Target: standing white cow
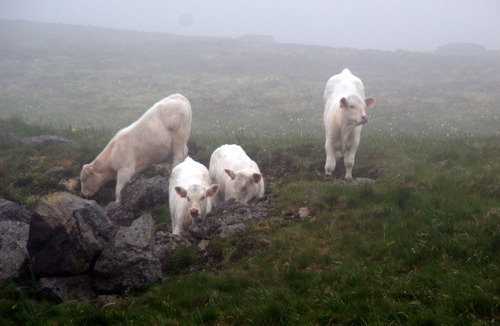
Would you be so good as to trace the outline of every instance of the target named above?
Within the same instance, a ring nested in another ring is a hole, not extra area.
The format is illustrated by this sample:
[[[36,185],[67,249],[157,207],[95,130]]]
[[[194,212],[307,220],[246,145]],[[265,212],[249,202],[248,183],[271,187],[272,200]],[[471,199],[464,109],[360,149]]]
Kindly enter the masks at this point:
[[[346,169],[345,180],[352,180],[352,170],[354,163],[355,154],[359,145],[362,125],[369,121],[364,109],[373,107],[375,100],[374,98],[365,98],[363,82],[351,73],[348,69],[344,69],[341,74],[336,75],[330,78],[327,83],[324,95],[325,108],[324,115],[324,122],[326,134],[326,139],[325,146],[326,156],[325,173],[330,176],[336,167],[336,161],[343,155]]]
[[[168,155],[172,155],[174,167],[186,158],[188,151],[187,144],[191,129],[192,115],[190,103],[185,97],[179,94],[174,94],[158,102],[149,109],[136,121],[129,126],[119,131],[92,163],[84,165],[80,174],[81,184],[81,194],[85,197],[92,197],[106,181],[117,178],[115,194],[116,201],[120,201],[121,191],[126,182],[131,180],[134,175],[154,164],[164,160]]]
[[[203,165],[187,157],[184,161],[175,167],[172,171],[169,182],[169,205],[172,222],[172,230],[173,234],[183,235],[187,234],[189,226],[196,220],[200,221],[205,218],[206,214],[213,209],[213,198],[217,193],[220,188],[218,184],[210,184],[211,180],[207,168]]]
[[[214,151],[211,156],[209,170],[213,182],[218,183],[221,187],[217,197],[216,206],[223,201],[234,197],[238,203],[246,203],[254,198],[259,199],[263,197],[265,189],[262,175],[256,162],[250,159],[243,149],[238,145],[233,144],[231,145],[226,144],[221,146]]]

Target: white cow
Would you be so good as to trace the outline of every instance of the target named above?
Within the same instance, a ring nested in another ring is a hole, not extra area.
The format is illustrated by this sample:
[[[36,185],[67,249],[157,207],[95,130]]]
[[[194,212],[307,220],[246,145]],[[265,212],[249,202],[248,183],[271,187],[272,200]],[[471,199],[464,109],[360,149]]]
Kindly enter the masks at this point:
[[[325,108],[324,115],[324,122],[326,134],[326,140],[325,144],[326,158],[325,171],[326,175],[331,175],[336,166],[336,161],[343,156],[346,169],[345,180],[352,180],[352,170],[356,151],[359,145],[362,125],[368,122],[368,117],[365,112],[365,108],[372,108],[375,102],[374,98],[365,98],[363,83],[359,78],[353,75],[348,69],[344,69],[341,74],[336,75],[330,78],[327,83],[324,95]]]
[[[214,151],[211,156],[209,170],[212,182],[217,183],[221,186],[216,201],[216,205],[220,204],[222,201],[234,198],[240,203],[246,203],[254,198],[261,199],[264,195],[265,188],[262,175],[256,162],[250,159],[243,149],[239,146],[234,144],[230,145],[226,144],[221,146]]]
[[[187,234],[189,226],[193,223],[194,220],[200,221],[204,219],[207,213],[213,209],[213,198],[217,193],[220,187],[218,184],[210,184],[211,180],[207,168],[189,157],[187,157],[184,161],[175,167],[172,171],[169,182],[169,205],[172,222],[172,230],[173,234],[183,235]]]
[[[115,194],[116,201],[120,201],[121,190],[126,182],[131,180],[134,175],[154,164],[163,161],[167,156],[172,155],[174,167],[186,158],[188,152],[187,143],[190,135],[192,116],[190,103],[185,97],[179,94],[174,94],[158,102],[149,109],[136,121],[129,126],[119,131],[92,163],[84,165],[80,174],[81,184],[81,194],[87,198],[92,196],[109,180],[117,178]]]

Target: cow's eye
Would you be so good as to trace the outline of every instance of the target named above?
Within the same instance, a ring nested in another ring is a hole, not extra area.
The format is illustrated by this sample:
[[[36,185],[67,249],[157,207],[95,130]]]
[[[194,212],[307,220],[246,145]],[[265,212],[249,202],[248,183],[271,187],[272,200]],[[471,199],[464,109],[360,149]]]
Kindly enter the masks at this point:
[[[202,196],[201,199],[202,201],[205,200],[205,196]]]
[[[350,106],[351,109],[355,109],[355,106],[353,105]]]
[[[186,197],[187,201],[190,202],[190,198],[188,197]]]

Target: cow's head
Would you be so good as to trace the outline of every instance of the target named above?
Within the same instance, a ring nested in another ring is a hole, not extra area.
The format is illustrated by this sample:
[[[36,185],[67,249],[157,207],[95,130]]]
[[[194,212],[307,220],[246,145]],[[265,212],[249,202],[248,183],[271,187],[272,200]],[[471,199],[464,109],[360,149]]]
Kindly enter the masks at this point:
[[[102,186],[107,180],[105,173],[99,172],[97,170],[93,164],[85,164],[82,169],[80,174],[81,188],[81,195],[86,198],[92,197]]]
[[[374,105],[376,100],[370,97],[363,99],[355,94],[350,96],[341,98],[340,103],[340,107],[344,113],[343,114],[349,125],[353,125],[355,126],[362,125],[368,122],[368,117],[365,112],[365,108],[372,108]]]
[[[225,169],[226,174],[231,178],[231,182],[233,182],[233,186],[236,193],[236,201],[240,203],[246,203],[256,196],[259,191],[259,183],[262,179],[262,175],[255,171],[249,171],[243,170],[236,172],[229,169]]]
[[[216,195],[220,187],[218,184],[212,184],[207,188],[203,186],[199,185],[192,185],[186,189],[182,187],[178,186],[174,188],[176,192],[181,198],[186,198],[188,205],[188,211],[192,218],[198,222],[205,217],[207,212],[208,202],[208,198]]]

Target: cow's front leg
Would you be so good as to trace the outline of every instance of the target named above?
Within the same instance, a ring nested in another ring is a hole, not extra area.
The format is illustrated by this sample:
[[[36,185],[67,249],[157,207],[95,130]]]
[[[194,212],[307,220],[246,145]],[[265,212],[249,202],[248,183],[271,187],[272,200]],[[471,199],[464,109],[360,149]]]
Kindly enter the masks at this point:
[[[333,143],[329,137],[327,137],[325,143],[326,160],[325,167],[325,174],[328,175],[332,175],[332,173],[335,169],[336,165],[335,151],[334,148]]]
[[[121,192],[126,182],[130,181],[134,175],[135,173],[135,169],[129,168],[123,168],[118,171],[117,176],[117,181],[115,193],[116,202],[121,202]]]

